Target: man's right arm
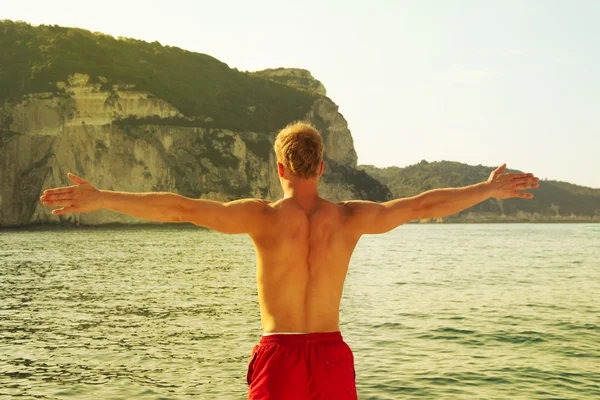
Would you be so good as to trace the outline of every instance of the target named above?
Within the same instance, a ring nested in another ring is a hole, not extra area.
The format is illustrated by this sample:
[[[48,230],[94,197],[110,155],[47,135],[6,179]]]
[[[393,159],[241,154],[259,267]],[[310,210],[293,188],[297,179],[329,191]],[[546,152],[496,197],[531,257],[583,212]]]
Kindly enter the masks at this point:
[[[233,234],[245,233],[253,235],[258,233],[263,226],[268,205],[267,201],[256,199],[243,199],[226,202],[191,198],[174,193],[134,193],[107,191],[101,191],[102,207],[107,209],[144,219],[161,222],[186,222],[205,227],[224,233]]]
[[[69,174],[69,178],[78,185],[74,186],[46,190],[40,200],[47,206],[54,207],[62,207],[51,212],[56,215],[74,213],[91,212],[103,208],[151,221],[162,222],[188,222],[196,225],[210,228],[223,233],[247,233],[251,235],[259,234],[265,223],[266,216],[269,210],[268,201],[256,199],[245,199],[226,202],[190,198],[174,193],[151,192],[147,193],[134,193],[99,190],[82,178]]]

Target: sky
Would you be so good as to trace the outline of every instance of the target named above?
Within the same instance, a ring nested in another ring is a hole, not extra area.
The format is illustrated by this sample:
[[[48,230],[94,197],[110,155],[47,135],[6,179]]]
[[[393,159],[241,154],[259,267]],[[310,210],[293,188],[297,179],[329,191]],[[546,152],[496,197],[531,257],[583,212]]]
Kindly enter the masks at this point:
[[[63,0],[19,1],[0,0],[0,19],[22,20],[34,24],[57,24],[161,43],[211,55],[234,68],[251,71],[281,67],[306,68],[324,84],[328,93],[348,122],[360,164],[401,167],[419,162],[447,160],[477,165],[496,166],[506,162],[508,167],[535,173],[539,178],[561,180],[600,189],[600,5],[600,1],[590,0],[465,1],[453,0],[287,1],[277,0],[233,1],[229,0],[113,1],[92,2]]]

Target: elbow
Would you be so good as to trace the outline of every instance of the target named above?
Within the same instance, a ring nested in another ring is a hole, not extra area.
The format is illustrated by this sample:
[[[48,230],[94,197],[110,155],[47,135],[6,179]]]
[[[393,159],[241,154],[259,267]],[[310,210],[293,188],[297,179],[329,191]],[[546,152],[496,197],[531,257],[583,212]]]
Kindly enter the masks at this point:
[[[177,223],[186,222],[193,222],[190,217],[192,214],[187,208],[180,204],[174,204],[170,209],[164,216],[167,221],[165,222],[179,222]]]
[[[441,204],[427,203],[423,203],[425,204],[421,205],[416,214],[419,215],[418,219],[440,218],[444,218],[451,214],[448,209]]]
[[[419,215],[420,213],[420,218],[418,219],[439,218],[443,218],[447,216],[448,214],[446,213],[438,207],[427,205],[420,210]]]
[[[438,213],[437,207],[430,201],[429,202],[427,198],[423,197],[417,200],[413,206],[413,213],[414,217],[413,220],[417,220],[429,218],[433,218],[438,217],[434,214]]]

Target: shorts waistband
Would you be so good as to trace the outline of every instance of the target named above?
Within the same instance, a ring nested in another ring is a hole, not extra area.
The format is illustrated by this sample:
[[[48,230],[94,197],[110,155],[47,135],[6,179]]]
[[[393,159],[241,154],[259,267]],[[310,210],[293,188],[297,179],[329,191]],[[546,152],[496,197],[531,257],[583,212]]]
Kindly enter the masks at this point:
[[[339,342],[344,341],[340,331],[336,331],[334,332],[321,332],[309,333],[287,334],[274,334],[263,336],[261,335],[260,344],[296,344],[311,343],[334,342]]]

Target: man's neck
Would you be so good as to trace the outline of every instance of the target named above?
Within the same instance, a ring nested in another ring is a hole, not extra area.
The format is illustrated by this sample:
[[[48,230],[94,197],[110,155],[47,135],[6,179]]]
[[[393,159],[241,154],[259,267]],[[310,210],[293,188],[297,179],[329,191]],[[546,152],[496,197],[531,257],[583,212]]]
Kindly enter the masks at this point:
[[[308,180],[296,180],[292,181],[288,180],[282,180],[282,186],[283,190],[285,199],[292,198],[300,200],[305,201],[315,200],[319,198],[318,187],[318,181],[315,179]]]

